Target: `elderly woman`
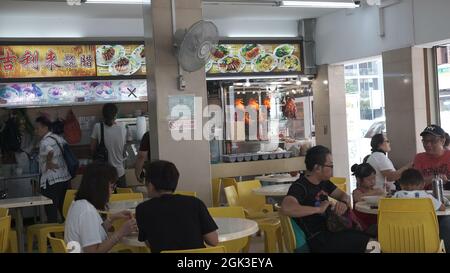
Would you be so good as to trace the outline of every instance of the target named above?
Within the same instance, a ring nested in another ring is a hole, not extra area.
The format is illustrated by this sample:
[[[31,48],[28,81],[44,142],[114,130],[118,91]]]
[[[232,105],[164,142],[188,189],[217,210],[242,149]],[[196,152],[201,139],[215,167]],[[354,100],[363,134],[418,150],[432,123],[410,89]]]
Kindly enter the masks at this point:
[[[391,151],[390,142],[388,138],[383,134],[377,134],[372,137],[371,142],[372,152],[369,156],[366,161],[368,163],[375,169],[376,173],[376,180],[374,188],[385,189],[386,192],[396,189],[395,188],[394,182],[400,178],[402,172],[407,169],[411,167],[411,163],[397,170],[395,168],[391,160],[388,158],[387,153]]]
[[[63,203],[65,195],[71,176],[69,173],[61,148],[66,142],[62,137],[51,132],[52,122],[47,117],[41,116],[36,119],[35,133],[40,139],[39,150],[40,185],[41,193],[52,200],[53,204],[45,206],[48,222],[52,223],[57,222],[57,218],[58,210],[62,216]]]

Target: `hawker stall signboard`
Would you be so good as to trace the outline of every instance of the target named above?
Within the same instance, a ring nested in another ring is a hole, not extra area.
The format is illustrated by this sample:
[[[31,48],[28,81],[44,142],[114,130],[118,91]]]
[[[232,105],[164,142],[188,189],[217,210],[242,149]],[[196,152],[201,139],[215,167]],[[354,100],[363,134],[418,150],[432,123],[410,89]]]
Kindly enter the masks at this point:
[[[0,78],[28,78],[51,77],[79,77],[96,76],[95,53],[95,45],[56,45],[52,46],[45,45],[33,46],[35,45],[21,46],[0,46]]]
[[[97,76],[114,76],[121,75],[125,76],[134,75],[146,75],[145,54],[144,45],[97,45],[96,50]]]
[[[206,73],[210,76],[233,76],[246,75],[289,74],[303,74],[303,58],[301,41],[282,41],[278,42],[258,41],[245,42],[239,41],[227,41],[225,42],[220,42],[213,53],[210,60],[205,67]]]
[[[0,82],[3,78],[6,81],[28,79],[34,79],[42,81],[51,78],[83,78],[88,77],[95,78],[121,76],[126,77],[140,75],[146,75],[145,52],[143,44],[107,44],[93,43],[91,44],[67,45],[66,44],[50,45],[9,45],[0,44]]]

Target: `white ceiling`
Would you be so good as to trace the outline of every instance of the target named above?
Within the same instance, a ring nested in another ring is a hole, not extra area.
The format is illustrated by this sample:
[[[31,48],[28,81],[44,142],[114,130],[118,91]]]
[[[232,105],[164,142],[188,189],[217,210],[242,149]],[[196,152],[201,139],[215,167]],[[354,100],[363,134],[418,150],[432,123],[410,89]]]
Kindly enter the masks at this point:
[[[26,17],[30,16],[37,17],[60,18],[64,17],[75,18],[133,18],[135,19],[142,18],[142,5],[126,5],[86,4],[79,6],[68,6],[65,0],[59,0],[41,1],[35,0],[31,1],[17,0],[0,0],[0,16],[17,17]],[[203,11],[205,18],[210,20],[231,19],[266,20],[296,20],[306,18],[316,18],[335,11],[334,9],[300,8],[287,8],[266,6],[250,5],[238,5],[222,4],[218,5],[204,4]],[[336,1],[347,2],[350,0],[333,0]]]

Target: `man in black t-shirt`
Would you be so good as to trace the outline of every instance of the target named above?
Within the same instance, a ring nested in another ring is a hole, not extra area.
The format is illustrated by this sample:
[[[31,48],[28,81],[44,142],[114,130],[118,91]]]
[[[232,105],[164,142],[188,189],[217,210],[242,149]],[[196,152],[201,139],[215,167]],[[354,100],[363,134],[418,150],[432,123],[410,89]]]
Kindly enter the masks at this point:
[[[364,252],[370,237],[364,233],[353,229],[337,232],[330,232],[327,227],[327,209],[332,209],[336,214],[341,215],[351,208],[350,196],[338,188],[329,180],[332,175],[333,165],[331,153],[329,149],[323,146],[316,146],[309,149],[305,158],[305,163],[307,170],[306,175],[302,175],[298,180],[291,185],[287,195],[283,200],[281,209],[284,214],[292,217],[305,233],[307,242],[311,252]],[[330,204],[328,196],[338,200],[333,208],[329,208]]]
[[[195,197],[173,194],[176,188],[178,182],[179,174],[174,164],[166,161],[155,161],[145,166],[146,172],[146,182],[150,199],[138,205],[136,209],[136,218],[139,231],[139,240],[147,243],[153,253],[165,250],[177,250],[201,248],[205,248],[205,241],[208,245],[215,246],[218,244],[218,235],[217,231],[218,227],[209,213],[204,203],[199,199]]]
[[[140,146],[135,165],[135,174],[138,181],[142,183],[144,179],[143,174],[143,168],[144,164],[147,160],[150,161],[150,145],[149,132],[146,132],[143,136],[140,143]]]

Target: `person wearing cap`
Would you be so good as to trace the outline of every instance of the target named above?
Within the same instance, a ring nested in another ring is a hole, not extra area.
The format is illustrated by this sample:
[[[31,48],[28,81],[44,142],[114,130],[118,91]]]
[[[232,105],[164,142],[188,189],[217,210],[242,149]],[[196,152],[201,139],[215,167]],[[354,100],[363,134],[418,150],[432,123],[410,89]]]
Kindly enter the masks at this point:
[[[413,167],[421,172],[425,179],[426,185],[426,189],[431,189],[431,182],[434,175],[440,175],[446,185],[443,186],[447,189],[450,184],[446,182],[450,176],[450,151],[445,149],[444,146],[446,140],[445,136],[446,132],[438,125],[428,125],[420,135],[422,137],[422,141],[425,152],[417,154],[414,159]]]
[[[373,136],[371,140],[371,148],[372,153],[363,161],[368,163],[375,169],[376,173],[375,185],[374,188],[377,189],[383,189],[387,193],[396,189],[394,182],[400,178],[403,171],[413,166],[411,162],[397,170],[395,168],[391,160],[388,158],[387,153],[391,151],[390,141],[385,135],[380,133]]]

